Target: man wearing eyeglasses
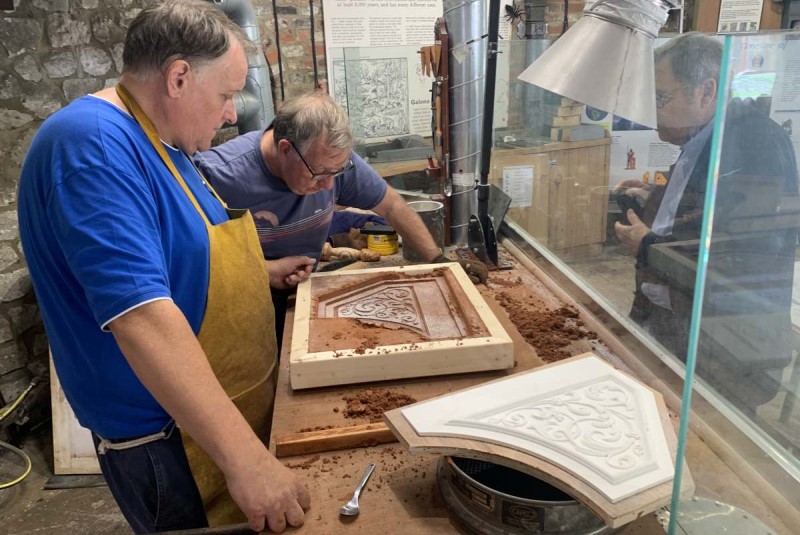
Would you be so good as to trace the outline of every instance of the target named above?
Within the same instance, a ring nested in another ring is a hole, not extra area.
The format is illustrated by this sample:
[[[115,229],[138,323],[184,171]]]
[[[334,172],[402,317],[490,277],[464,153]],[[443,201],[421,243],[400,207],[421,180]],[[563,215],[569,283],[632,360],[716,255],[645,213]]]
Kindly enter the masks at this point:
[[[404,239],[404,246],[415,248],[422,257],[432,261],[442,254],[421,219],[403,200],[363,159],[353,152],[353,140],[347,114],[323,91],[313,91],[285,102],[266,131],[247,133],[196,156],[195,161],[216,190],[231,208],[248,208],[254,216],[265,258],[273,259],[291,256],[306,256],[314,260],[319,258],[336,205],[371,210],[388,221]]]
[[[678,241],[686,258],[698,258],[710,165],[719,160],[716,184],[713,230],[697,357],[697,373],[742,410],[751,411],[777,394],[780,371],[791,360],[791,304],[794,260],[798,231],[792,218],[775,219],[778,212],[786,215],[787,207],[798,206],[798,175],[794,149],[784,131],[755,104],[733,100],[726,103],[727,112],[722,125],[720,154],[712,158],[712,139],[719,96],[726,88],[719,88],[723,46],[716,39],[692,32],[677,37],[655,51],[656,104],[659,139],[682,148],[680,156],[670,169],[667,185],[656,187],[636,181],[624,181],[617,191],[643,200],[641,216],[631,209],[625,214],[631,224],[615,223],[615,231],[621,243],[636,259],[636,290],[630,316],[675,356],[686,359],[694,296],[694,280],[682,280],[672,269],[652,263],[657,246]]]
[[[300,277],[305,277],[321,253],[336,205],[372,210],[394,227],[403,238],[404,246],[412,248],[429,262],[447,261],[420,218],[390,186],[363,159],[352,151],[353,141],[348,115],[323,91],[313,91],[284,103],[266,131],[248,133],[195,156],[195,162],[219,194],[231,208],[244,208],[252,211],[265,259],[303,256],[308,257],[308,264]],[[283,323],[280,316],[288,293],[273,291],[279,340]]]

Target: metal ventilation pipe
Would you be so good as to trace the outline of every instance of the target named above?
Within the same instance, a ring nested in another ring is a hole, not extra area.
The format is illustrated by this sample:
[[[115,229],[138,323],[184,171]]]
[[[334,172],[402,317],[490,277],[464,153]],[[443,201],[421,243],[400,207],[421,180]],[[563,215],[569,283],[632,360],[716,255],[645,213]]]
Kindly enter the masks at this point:
[[[450,38],[449,61],[449,93],[450,111],[449,124],[450,140],[449,173],[448,180],[452,180],[451,215],[451,239],[454,244],[465,244],[468,240],[468,225],[470,214],[476,211],[476,194],[474,190],[479,171],[482,131],[484,85],[487,51],[487,41],[485,36],[487,28],[486,5],[485,0],[444,0],[443,7],[445,21]]]
[[[256,14],[249,0],[205,0],[212,3],[221,10],[234,22],[243,29],[244,33],[257,45],[258,49],[255,53],[248,54],[248,72],[245,87],[236,97],[237,126],[240,134],[252,131],[265,129],[272,120],[275,114],[271,91],[269,72],[266,60],[260,48],[261,42]]]

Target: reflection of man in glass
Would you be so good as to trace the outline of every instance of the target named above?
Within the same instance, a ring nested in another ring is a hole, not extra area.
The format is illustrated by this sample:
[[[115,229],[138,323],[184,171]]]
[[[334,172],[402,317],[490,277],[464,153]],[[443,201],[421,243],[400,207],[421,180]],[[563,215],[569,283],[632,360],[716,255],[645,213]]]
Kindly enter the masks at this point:
[[[738,101],[730,102],[724,126],[716,202],[697,361],[698,374],[741,408],[750,409],[771,399],[777,391],[781,368],[791,359],[791,324],[789,315],[797,224],[786,211],[798,201],[798,178],[794,150],[783,129],[753,107]],[[721,58],[721,46],[715,39],[691,33],[677,37],[656,51],[655,64],[658,131],[660,139],[682,148],[664,188],[631,181],[624,182],[621,189],[645,202],[642,219],[628,211],[629,225],[616,224],[615,229],[622,244],[636,257],[637,281],[631,316],[677,357],[685,360],[708,173]]]

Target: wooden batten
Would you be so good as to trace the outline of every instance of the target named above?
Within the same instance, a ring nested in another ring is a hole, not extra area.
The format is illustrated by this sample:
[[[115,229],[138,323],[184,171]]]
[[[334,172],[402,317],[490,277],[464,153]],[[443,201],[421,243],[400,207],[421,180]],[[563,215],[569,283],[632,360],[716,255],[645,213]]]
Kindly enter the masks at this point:
[[[287,434],[274,438],[275,454],[277,458],[362,447],[367,447],[395,442],[398,440],[383,422],[367,424]]]

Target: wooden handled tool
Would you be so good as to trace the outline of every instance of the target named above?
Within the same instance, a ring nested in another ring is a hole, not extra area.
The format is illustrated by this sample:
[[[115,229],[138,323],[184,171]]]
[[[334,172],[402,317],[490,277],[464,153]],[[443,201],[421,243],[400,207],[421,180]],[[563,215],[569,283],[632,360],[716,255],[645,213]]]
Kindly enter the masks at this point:
[[[398,441],[394,435],[383,422],[346,427],[295,433],[280,436],[275,438],[276,454],[277,458],[304,454],[315,453],[390,443]]]
[[[359,249],[344,247],[333,247],[327,241],[323,246],[320,259],[324,261],[337,260],[354,259],[358,261],[369,262],[375,262],[380,260],[380,253],[369,249]]]

